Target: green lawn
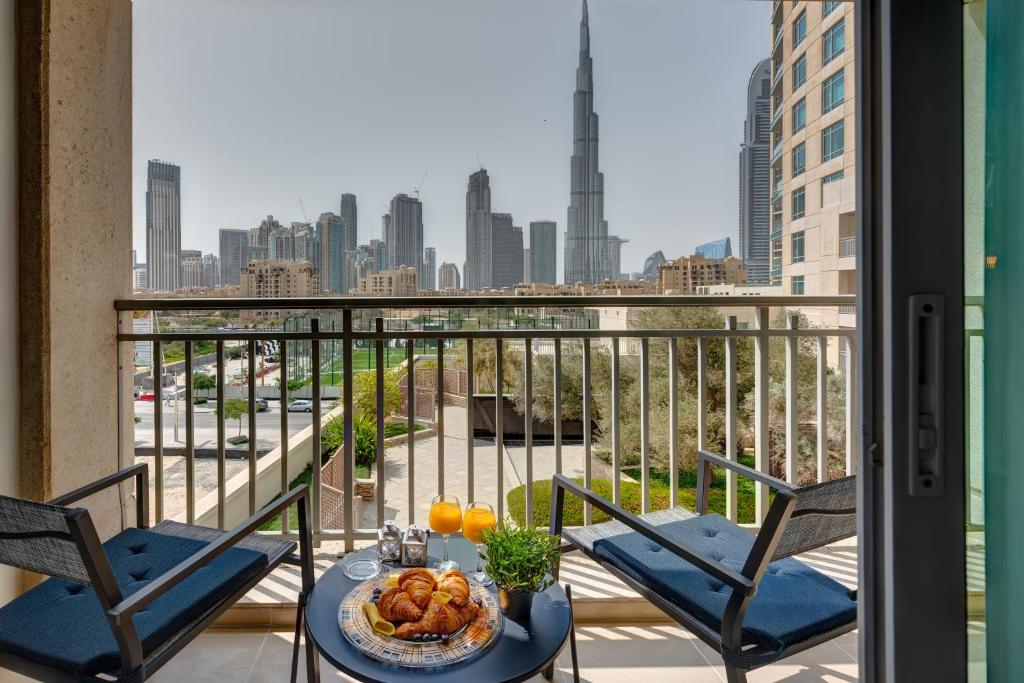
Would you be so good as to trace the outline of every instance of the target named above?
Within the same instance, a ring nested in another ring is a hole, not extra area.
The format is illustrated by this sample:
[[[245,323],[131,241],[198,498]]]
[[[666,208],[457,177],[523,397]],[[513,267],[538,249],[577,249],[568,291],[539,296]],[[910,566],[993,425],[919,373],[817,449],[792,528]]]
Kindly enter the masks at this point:
[[[321,374],[321,383],[326,386],[342,384],[342,377],[343,363],[341,359],[341,349],[339,345],[336,353],[335,360],[327,366]],[[376,354],[374,349],[353,349],[353,370],[357,372],[376,368]],[[405,359],[405,351],[401,349],[393,349],[387,348],[385,352],[385,367],[394,367],[402,363]],[[330,344],[325,344],[321,351],[321,356],[326,362],[330,363]]]
[[[533,523],[537,526],[547,526],[550,518],[551,484],[549,480],[533,481]],[[737,501],[738,521],[742,523],[753,523],[755,514],[754,483],[748,479],[737,478]],[[651,510],[668,509],[670,501],[669,480],[667,473],[652,470],[650,480]],[[620,505],[634,514],[641,514],[641,484],[633,482],[622,482],[620,490]],[[682,472],[679,478],[679,498],[681,506],[691,510],[695,510],[696,471]],[[723,471],[716,471],[709,495],[709,511],[725,515],[725,477]],[[519,525],[525,521],[525,484],[511,490],[507,496],[509,516]],[[568,494],[565,499],[564,522],[566,526],[583,525],[583,502]],[[612,485],[609,479],[593,479],[592,488],[600,497],[612,500]],[[595,509],[592,518],[594,523],[610,520],[606,514]],[[753,467],[753,456],[741,455],[739,461]],[[582,485],[582,479],[575,480]]]

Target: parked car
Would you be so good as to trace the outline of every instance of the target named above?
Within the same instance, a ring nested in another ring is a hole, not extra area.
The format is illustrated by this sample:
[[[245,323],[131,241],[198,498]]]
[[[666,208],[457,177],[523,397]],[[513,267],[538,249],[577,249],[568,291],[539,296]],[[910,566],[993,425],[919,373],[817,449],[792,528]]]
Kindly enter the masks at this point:
[[[312,400],[300,399],[289,403],[288,408],[288,412],[305,412],[309,413],[313,412],[313,404]]]
[[[269,405],[267,400],[263,398],[255,398],[256,410],[258,412],[263,412],[269,410]]]

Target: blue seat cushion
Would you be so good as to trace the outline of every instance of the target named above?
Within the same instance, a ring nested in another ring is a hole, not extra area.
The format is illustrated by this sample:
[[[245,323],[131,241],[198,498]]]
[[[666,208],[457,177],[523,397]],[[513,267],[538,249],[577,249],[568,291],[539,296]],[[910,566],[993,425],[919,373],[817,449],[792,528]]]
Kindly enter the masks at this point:
[[[91,675],[119,670],[120,666],[119,650],[93,587],[52,578],[0,608],[0,652],[11,654],[76,675]],[[239,589],[269,564],[268,555],[257,550],[235,547],[226,551],[135,615],[133,619],[146,655],[207,612],[231,593]],[[126,529],[103,545],[123,595],[128,597],[206,546],[210,541],[174,535],[168,532],[185,525],[172,524],[151,529]]]
[[[856,621],[856,601],[852,591],[826,575],[793,558],[787,558],[770,563],[743,619],[743,645],[759,645],[782,653],[787,647]],[[631,531],[594,541],[594,551],[597,556],[640,584],[664,597],[714,631],[719,633],[725,608],[733,589],[639,533]],[[754,535],[715,513],[657,526],[660,531],[733,570],[740,571],[754,541]]]

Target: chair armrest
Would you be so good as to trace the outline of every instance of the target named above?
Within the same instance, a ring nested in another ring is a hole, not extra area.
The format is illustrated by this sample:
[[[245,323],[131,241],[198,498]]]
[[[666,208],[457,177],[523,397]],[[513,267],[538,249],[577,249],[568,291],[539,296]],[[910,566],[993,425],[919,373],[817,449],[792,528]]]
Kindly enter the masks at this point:
[[[792,491],[797,487],[782,480],[744,465],[738,461],[730,460],[719,455],[705,451],[699,451],[698,458],[698,470],[706,462],[732,470],[743,476],[769,486],[777,490]]]
[[[559,474],[554,476],[552,482],[552,517],[550,530],[552,534],[560,534],[562,526],[561,507],[566,491],[589,503],[630,528],[744,595],[753,594],[755,587],[755,582],[732,569],[713,560],[701,552],[665,535],[656,527],[583,487],[567,477]]]
[[[700,514],[707,514],[709,494],[712,481],[710,465],[716,465],[732,471],[740,475],[780,491],[791,492],[796,488],[788,483],[735,461],[707,451],[701,450],[698,454],[696,497],[696,511]]]
[[[258,529],[262,524],[297,502],[302,501],[300,508],[300,515],[305,515],[305,499],[309,496],[306,487],[300,485],[274,501],[235,527],[224,536],[183,561],[140,590],[111,608],[107,613],[114,622],[120,624],[170,590],[189,576],[197,569],[205,565],[232,547]],[[306,534],[300,538],[300,550],[303,555],[302,559],[312,567],[312,560]]]
[[[148,463],[138,463],[50,500],[48,504],[65,507],[80,500],[107,488],[132,478],[136,478],[136,500],[137,526],[141,528],[148,525]]]

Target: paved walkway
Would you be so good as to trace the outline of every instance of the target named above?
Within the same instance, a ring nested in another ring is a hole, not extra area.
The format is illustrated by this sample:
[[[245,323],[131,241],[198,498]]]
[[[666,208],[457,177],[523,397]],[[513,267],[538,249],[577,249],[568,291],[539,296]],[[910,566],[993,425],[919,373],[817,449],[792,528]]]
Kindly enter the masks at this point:
[[[446,406],[444,436],[444,492],[455,495],[463,505],[472,502],[488,502],[496,509],[499,495],[498,456],[494,440],[477,438],[474,442],[474,489],[471,502],[468,490],[469,468],[466,444],[467,424],[466,409],[456,406]],[[416,439],[414,447],[413,487],[415,506],[412,522],[426,526],[431,499],[439,493],[439,473],[438,436]],[[409,523],[409,474],[408,445],[402,444],[386,450],[385,465],[386,478],[384,492],[387,512],[402,526]],[[501,455],[502,468],[501,491],[504,495],[526,481],[526,446],[506,443]],[[553,445],[533,445],[533,480],[550,480],[555,471],[555,450]],[[572,476],[583,476],[583,445],[563,445],[563,472]],[[608,467],[595,458],[593,462],[595,477],[607,472]]]

